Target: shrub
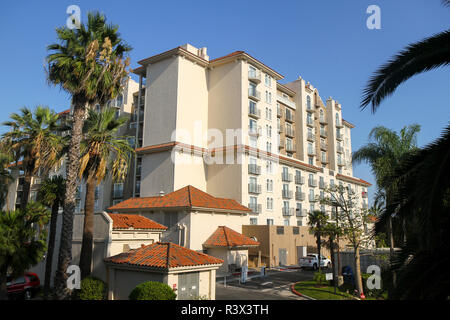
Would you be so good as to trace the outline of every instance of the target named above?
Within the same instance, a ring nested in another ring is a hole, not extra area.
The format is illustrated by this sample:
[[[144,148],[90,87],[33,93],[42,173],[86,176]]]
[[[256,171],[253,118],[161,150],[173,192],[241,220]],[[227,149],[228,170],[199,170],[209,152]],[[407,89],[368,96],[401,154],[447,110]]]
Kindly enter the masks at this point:
[[[176,294],[169,285],[159,282],[150,281],[148,282],[142,283],[137,286],[133,290],[130,294],[129,297],[130,300],[176,300]]]
[[[315,273],[314,272],[314,277],[313,279],[316,283],[317,285],[321,285],[325,284],[326,280],[326,277],[324,273],[320,271]]]
[[[84,300],[103,300],[105,299],[106,291],[106,287],[105,283],[101,280],[97,278],[91,277],[87,277],[81,281],[80,289],[77,295],[78,295],[79,299]]]

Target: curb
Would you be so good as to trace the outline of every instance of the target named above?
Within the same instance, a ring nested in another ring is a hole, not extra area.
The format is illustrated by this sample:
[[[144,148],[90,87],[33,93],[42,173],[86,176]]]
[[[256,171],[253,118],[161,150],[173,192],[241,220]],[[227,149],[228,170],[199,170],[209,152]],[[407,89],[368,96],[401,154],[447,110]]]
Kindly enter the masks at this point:
[[[295,290],[295,288],[294,288],[297,283],[302,282],[300,281],[298,282],[297,282],[291,285],[291,291],[295,294],[301,297],[303,297],[309,300],[318,300],[311,297],[305,295]]]

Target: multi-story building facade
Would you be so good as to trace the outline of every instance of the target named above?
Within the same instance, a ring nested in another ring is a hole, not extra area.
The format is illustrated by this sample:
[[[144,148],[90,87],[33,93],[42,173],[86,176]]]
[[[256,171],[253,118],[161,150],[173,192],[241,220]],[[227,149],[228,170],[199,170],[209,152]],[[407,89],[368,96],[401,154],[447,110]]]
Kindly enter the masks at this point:
[[[357,193],[359,205],[367,207],[367,188],[370,183],[354,177],[351,161],[351,130],[354,126],[342,118],[342,104],[329,97],[324,104],[317,89],[300,77],[292,82],[281,84],[282,75],[242,50],[210,61],[205,48],[198,49],[188,44],[139,61],[140,67],[133,71],[140,76],[142,96],[138,98],[143,106],[142,144],[137,150],[140,165],[135,196],[153,196],[174,191],[189,184],[216,196],[235,199],[253,210],[248,217],[248,224],[255,225],[271,224],[305,226],[308,211],[319,210],[331,213],[333,209],[319,204],[319,199],[324,196],[324,190],[328,185],[341,184]]]

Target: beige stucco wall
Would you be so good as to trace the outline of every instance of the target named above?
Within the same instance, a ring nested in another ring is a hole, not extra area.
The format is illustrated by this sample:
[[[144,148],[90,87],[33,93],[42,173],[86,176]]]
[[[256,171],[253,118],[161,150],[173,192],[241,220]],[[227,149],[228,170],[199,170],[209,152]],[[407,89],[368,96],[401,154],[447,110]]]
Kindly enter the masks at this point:
[[[220,268],[217,271],[218,274],[227,274],[229,271],[228,265],[232,264],[236,264],[236,267],[240,268],[244,266],[248,266],[248,250],[233,250],[226,248],[214,247],[216,248],[208,248],[206,251],[207,254],[223,260],[224,261]]]
[[[165,152],[155,153],[142,155],[141,183],[140,190],[140,196],[142,197],[159,195],[160,190],[166,193],[174,191],[174,164],[173,164],[170,150]]]

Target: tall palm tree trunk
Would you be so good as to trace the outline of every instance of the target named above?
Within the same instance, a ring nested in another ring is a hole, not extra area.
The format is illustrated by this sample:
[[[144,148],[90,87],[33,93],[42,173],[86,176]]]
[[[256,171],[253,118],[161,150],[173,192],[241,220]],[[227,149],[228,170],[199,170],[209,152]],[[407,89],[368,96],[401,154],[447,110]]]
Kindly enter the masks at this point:
[[[44,291],[44,300],[48,299],[49,292],[50,286],[50,281],[52,270],[53,258],[55,243],[56,232],[57,220],[59,208],[59,201],[55,201],[52,207],[50,222],[49,229],[49,237],[47,253],[45,270]]]
[[[78,176],[80,164],[79,162],[80,148],[80,144],[82,137],[82,130],[85,114],[85,101],[78,101],[74,96],[73,101],[74,108],[73,123],[71,134],[70,149],[68,153],[68,162],[66,172],[66,189],[63,208],[64,208],[63,214],[61,236],[58,260],[58,265],[55,277],[55,282],[56,298],[60,300],[68,297],[68,291],[66,283],[68,277],[66,271],[72,260],[72,247],[73,225],[73,221],[76,201],[75,196],[78,183]]]
[[[393,230],[392,217],[389,217],[389,229],[390,247],[390,255],[391,263],[394,257],[394,239]],[[396,286],[396,271],[393,271],[392,274],[392,285],[394,289]]]
[[[318,255],[318,269],[320,273],[321,271],[321,239],[320,232],[317,239]]]
[[[20,203],[20,208],[21,210],[25,210],[28,204],[31,187],[32,173],[34,169],[34,160],[30,159],[24,159],[25,165],[26,166],[24,171],[25,171],[24,181],[21,198]]]
[[[92,178],[89,178],[86,184],[85,209],[82,244],[80,256],[80,263],[81,275],[82,279],[89,276],[91,272],[93,245],[94,221],[95,198],[96,180]]]

